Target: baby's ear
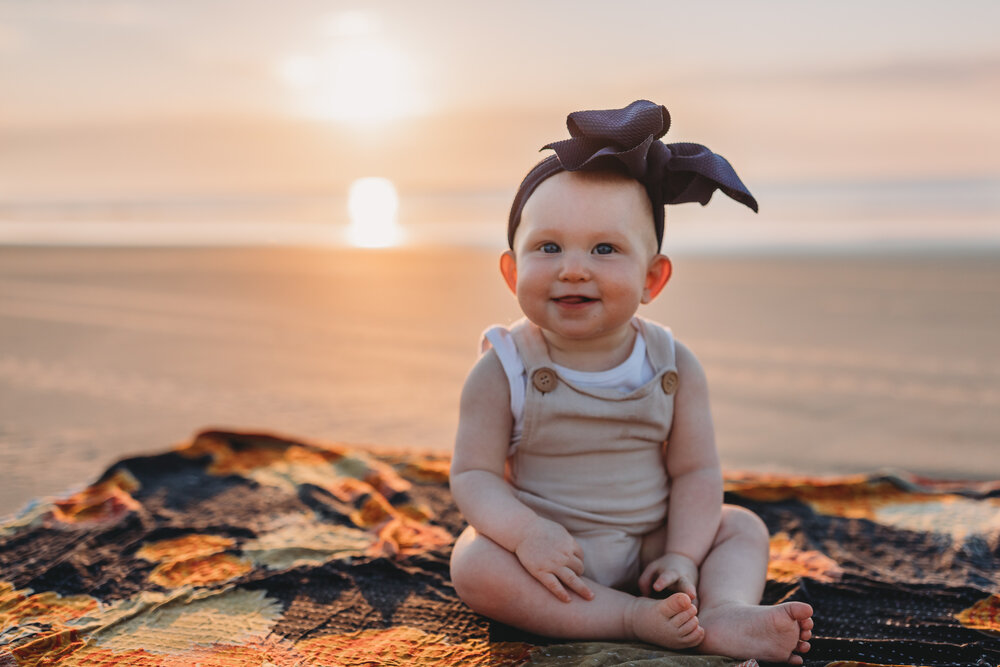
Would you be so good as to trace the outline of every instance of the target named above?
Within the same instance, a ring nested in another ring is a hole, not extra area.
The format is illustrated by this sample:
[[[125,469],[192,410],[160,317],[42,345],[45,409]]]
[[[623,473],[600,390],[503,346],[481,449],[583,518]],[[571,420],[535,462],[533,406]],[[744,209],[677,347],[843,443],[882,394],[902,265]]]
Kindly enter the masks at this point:
[[[500,258],[500,270],[505,282],[511,291],[516,295],[517,275],[515,254],[511,249],[503,253]]]
[[[647,270],[644,288],[641,303],[646,304],[651,302],[662,290],[672,275],[672,265],[669,259],[664,255],[658,254],[653,257]]]

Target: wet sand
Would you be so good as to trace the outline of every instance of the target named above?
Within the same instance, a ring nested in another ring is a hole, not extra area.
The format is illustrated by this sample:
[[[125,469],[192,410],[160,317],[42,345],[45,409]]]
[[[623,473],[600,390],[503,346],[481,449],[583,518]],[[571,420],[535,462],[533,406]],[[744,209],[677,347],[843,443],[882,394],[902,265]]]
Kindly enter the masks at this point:
[[[519,312],[496,271],[496,252],[466,249],[369,251],[342,249],[81,249],[0,247],[0,515],[17,510],[33,497],[62,493],[89,482],[119,457],[159,451],[208,426],[271,430],[314,439],[448,450],[451,446],[461,383],[476,354],[478,335],[488,324],[516,319]],[[896,469],[937,477],[1000,478],[1000,256],[986,254],[944,257],[676,257],[674,277],[661,298],[641,313],[665,323],[702,358],[710,381],[718,442],[725,468],[835,474]]]

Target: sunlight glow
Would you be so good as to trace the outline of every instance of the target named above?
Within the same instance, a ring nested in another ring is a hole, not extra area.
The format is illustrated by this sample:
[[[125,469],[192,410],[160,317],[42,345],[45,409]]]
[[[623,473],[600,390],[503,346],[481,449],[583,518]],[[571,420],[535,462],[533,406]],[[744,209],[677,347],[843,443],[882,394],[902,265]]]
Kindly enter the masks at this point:
[[[350,10],[330,15],[320,22],[324,33],[331,38],[354,37],[364,37],[376,33],[379,29],[377,17],[368,12],[360,10]]]
[[[350,186],[348,198],[348,209],[351,221],[348,230],[348,240],[353,246],[370,248],[395,246],[403,241],[403,229],[397,224],[398,198],[396,188],[390,180],[377,177],[368,177],[356,180]]]
[[[359,124],[383,122],[418,112],[424,107],[424,102],[416,85],[412,54],[403,54],[382,32],[375,16],[364,12],[354,11],[332,15],[325,23],[325,32],[331,45],[312,53],[300,53],[287,56],[276,65],[278,77],[298,92],[303,111],[310,116]]]

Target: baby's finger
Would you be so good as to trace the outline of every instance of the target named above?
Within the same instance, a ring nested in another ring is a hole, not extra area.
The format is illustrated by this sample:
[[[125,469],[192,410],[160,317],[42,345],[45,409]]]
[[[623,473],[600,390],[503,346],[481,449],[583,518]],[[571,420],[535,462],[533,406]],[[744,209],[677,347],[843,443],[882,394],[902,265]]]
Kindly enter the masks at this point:
[[[653,566],[648,566],[641,575],[638,581],[639,588],[642,595],[647,596],[652,592],[652,586],[654,579],[659,575],[659,570]]]
[[[568,568],[564,568],[560,577],[563,583],[579,595],[586,600],[591,600],[594,596],[593,592],[589,589],[583,580]]]
[[[663,591],[678,581],[679,577],[676,572],[668,571],[659,576],[653,586],[654,590],[659,591]]]
[[[582,575],[584,571],[584,565],[582,559],[575,556],[572,556],[567,562],[567,567],[578,575]]]
[[[544,572],[536,576],[539,582],[555,596],[559,600],[566,603],[570,603],[570,596],[558,579],[552,572]]]
[[[696,599],[696,588],[690,577],[686,576],[680,576],[677,581],[675,588],[681,592],[688,594],[692,599]]]

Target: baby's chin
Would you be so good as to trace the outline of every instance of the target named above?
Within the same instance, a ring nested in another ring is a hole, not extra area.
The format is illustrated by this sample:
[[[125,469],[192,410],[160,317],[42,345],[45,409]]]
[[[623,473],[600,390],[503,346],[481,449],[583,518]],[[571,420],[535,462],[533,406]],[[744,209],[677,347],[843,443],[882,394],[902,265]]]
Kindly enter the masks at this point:
[[[576,342],[617,340],[615,339],[632,328],[634,315],[623,322],[618,322],[597,327],[593,323],[581,321],[577,322],[569,321],[556,323],[527,319],[537,325],[546,335],[560,338],[564,340]]]

